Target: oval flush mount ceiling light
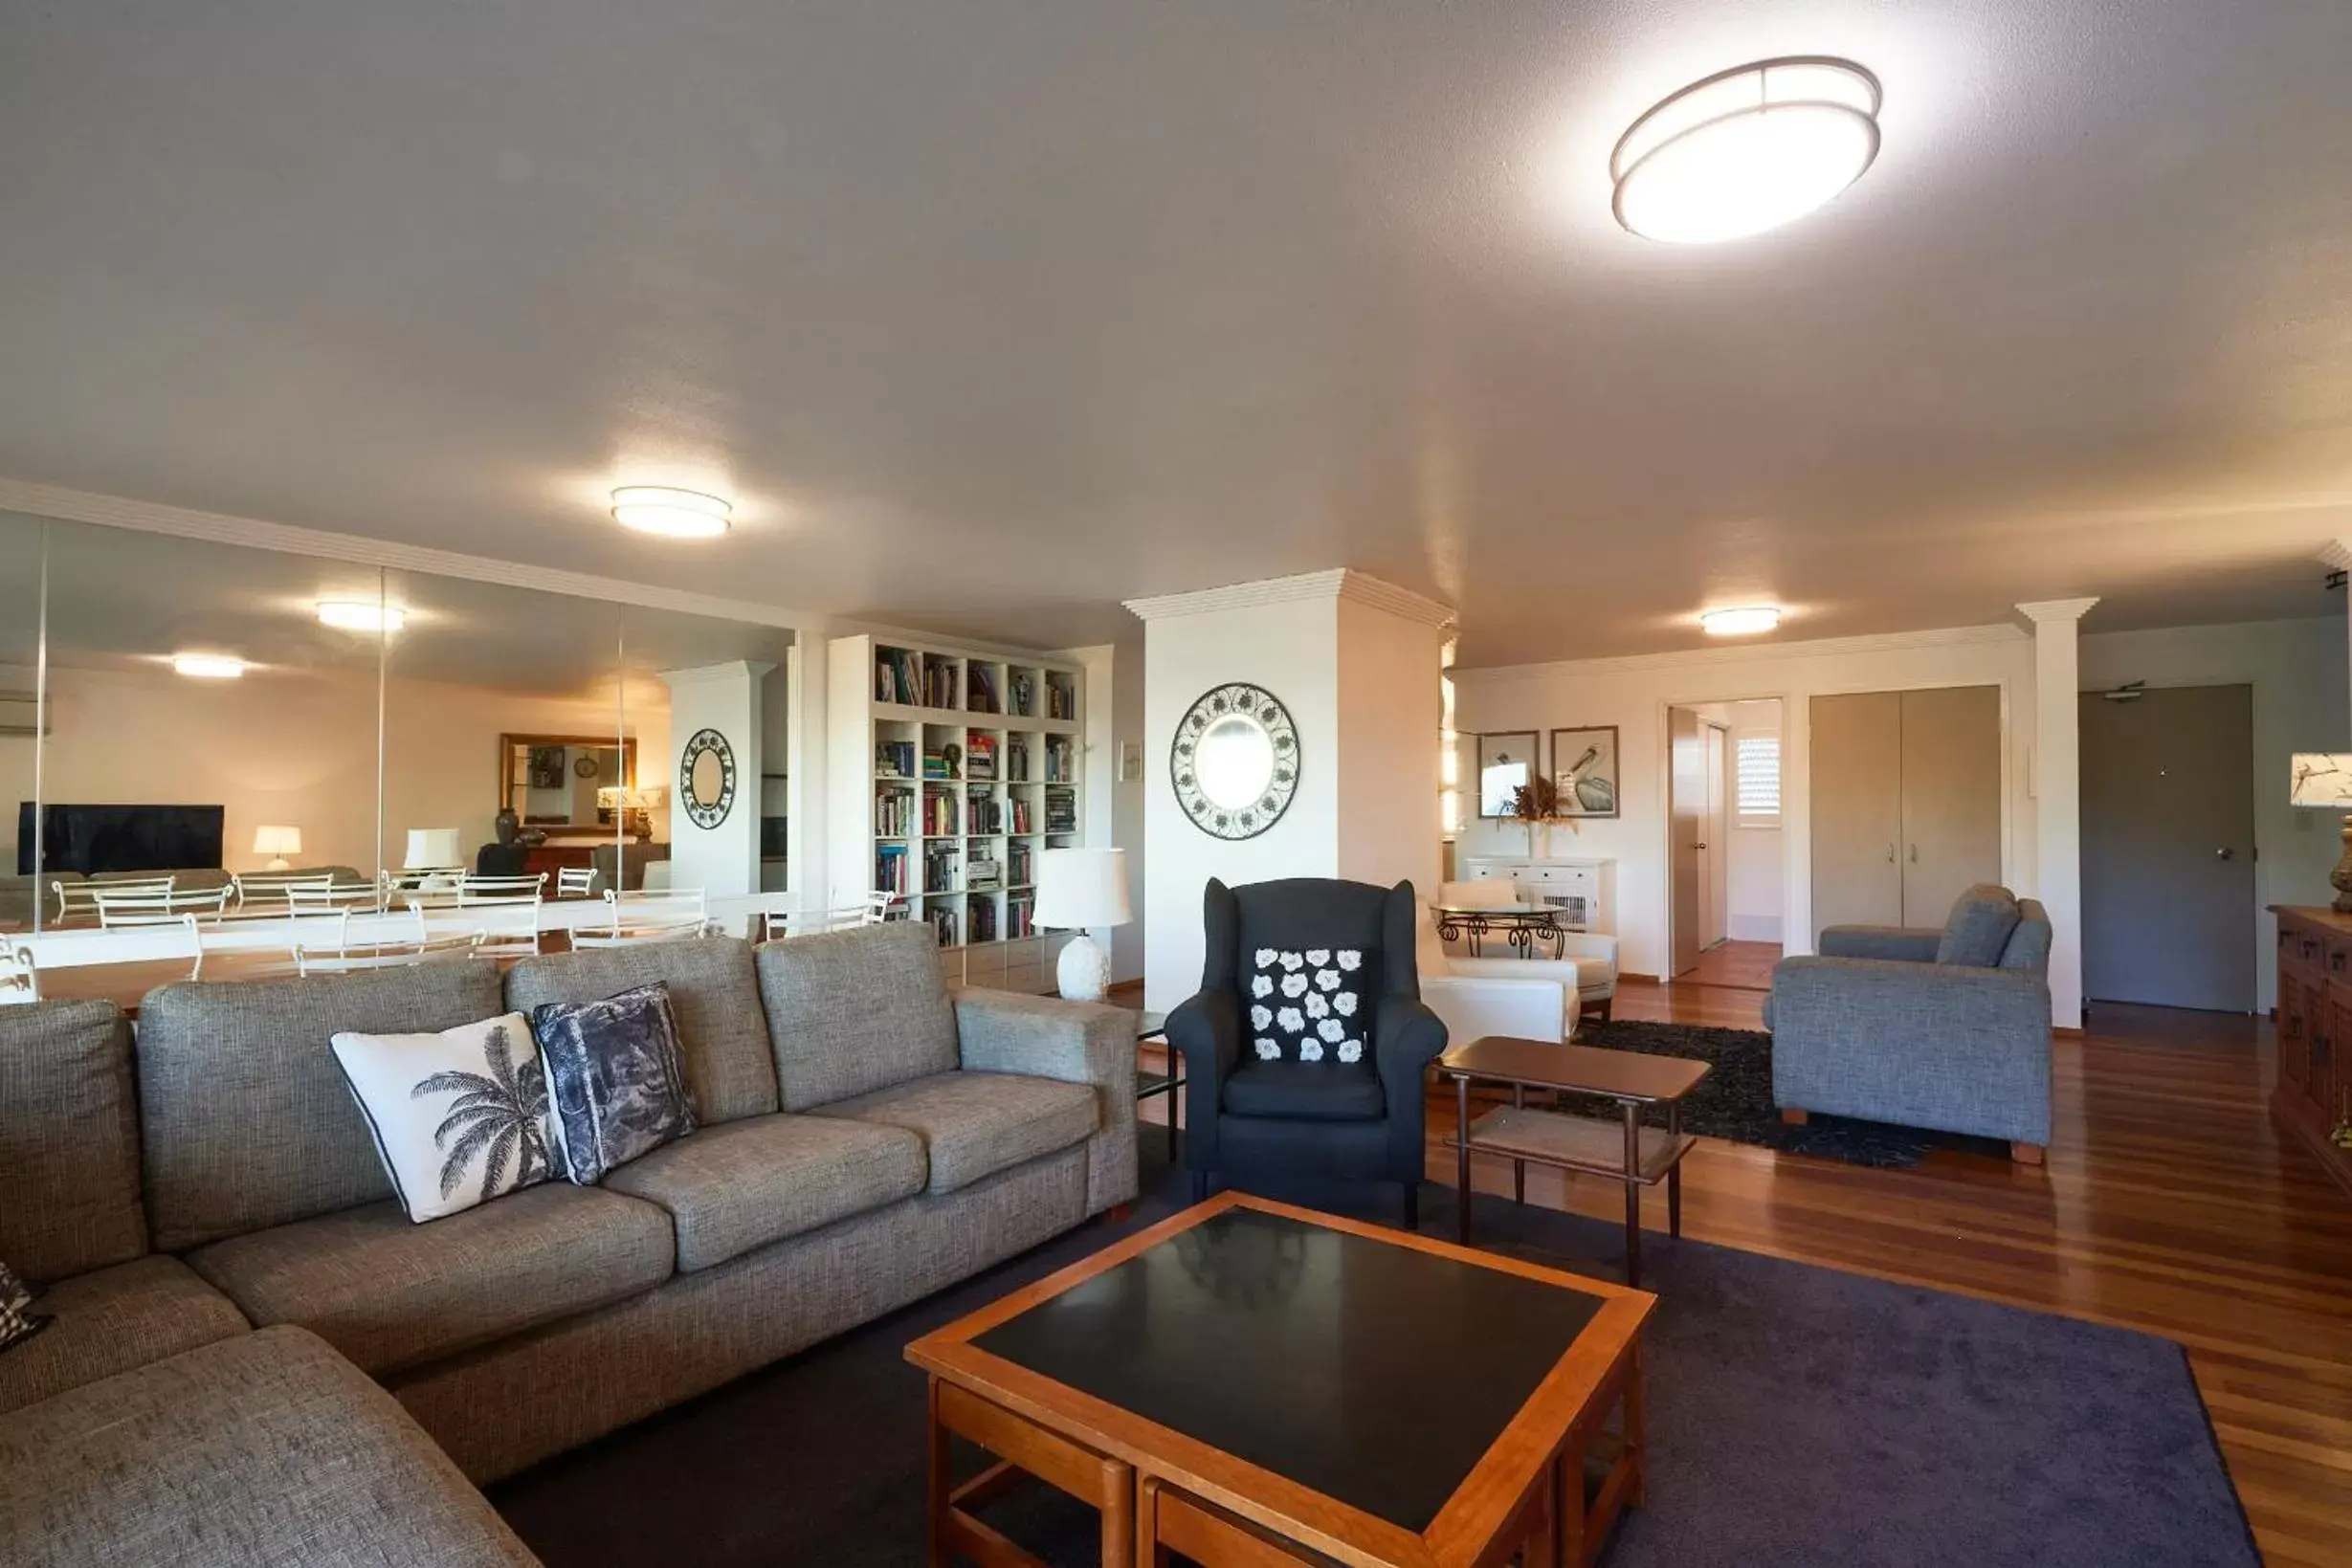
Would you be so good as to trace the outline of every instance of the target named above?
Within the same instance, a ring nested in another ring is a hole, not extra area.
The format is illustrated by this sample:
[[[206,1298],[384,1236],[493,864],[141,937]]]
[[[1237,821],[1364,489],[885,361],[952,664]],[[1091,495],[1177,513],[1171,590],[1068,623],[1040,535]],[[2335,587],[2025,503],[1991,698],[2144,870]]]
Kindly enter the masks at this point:
[[[1781,609],[1769,607],[1740,607],[1705,611],[1698,618],[1708,635],[1720,636],[1752,635],[1776,629],[1781,618]]]
[[[330,600],[319,602],[316,607],[318,618],[322,625],[338,629],[369,632],[397,632],[405,627],[406,611],[401,607],[369,601],[348,601]]]
[[[1678,91],[1649,110],[1622,136],[1610,159],[1614,212],[1621,224],[1634,234],[1672,243],[1708,243],[1742,237],[1776,228],[1830,202],[1868,169],[1879,149],[1880,85],[1872,72],[1851,61],[1824,56],[1792,56],[1756,62],[1718,74]]]
[[[611,516],[626,528],[667,538],[710,538],[725,534],[730,526],[731,504],[722,498],[692,491],[659,486],[628,486],[611,492]]]
[[[181,652],[172,656],[170,663],[175,673],[184,677],[212,680],[235,679],[241,677],[247,667],[242,659],[233,655],[194,652]]]

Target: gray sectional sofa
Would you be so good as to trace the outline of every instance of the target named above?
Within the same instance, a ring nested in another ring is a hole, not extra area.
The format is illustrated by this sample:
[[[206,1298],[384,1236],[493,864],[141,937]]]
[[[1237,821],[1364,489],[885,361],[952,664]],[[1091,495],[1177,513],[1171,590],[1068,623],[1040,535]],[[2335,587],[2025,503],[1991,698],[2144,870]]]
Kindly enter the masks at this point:
[[[0,1256],[33,1282],[52,1328],[0,1356],[0,1562],[139,1560],[140,1553],[100,1550],[99,1519],[197,1507],[204,1538],[234,1539],[241,1520],[278,1518],[289,1531],[353,1504],[331,1487],[311,1498],[307,1464],[269,1457],[277,1431],[322,1419],[318,1407],[246,1409],[247,1391],[304,1386],[400,1467],[401,1491],[501,1477],[951,1284],[1131,1199],[1137,1190],[1132,1017],[1120,1009],[944,986],[928,929],[900,922],[763,946],[716,938],[527,960],[504,974],[478,961],[291,982],[168,985],[144,1000],[136,1041],[110,1004],[60,1003],[0,1009]],[[402,1213],[327,1046],[331,1033],[434,1030],[549,1001],[590,1001],[657,979],[670,986],[699,1129],[586,1189],[552,1182],[420,1226]],[[455,1534],[407,1561],[527,1561],[473,1496],[422,1510]],[[208,1440],[239,1462],[204,1479],[200,1502],[178,1492],[188,1432],[250,1421],[252,1433]],[[269,1561],[266,1553],[192,1551],[184,1561]],[[64,1514],[13,1505],[55,1492],[73,1499]],[[395,1560],[320,1551],[288,1561]]]

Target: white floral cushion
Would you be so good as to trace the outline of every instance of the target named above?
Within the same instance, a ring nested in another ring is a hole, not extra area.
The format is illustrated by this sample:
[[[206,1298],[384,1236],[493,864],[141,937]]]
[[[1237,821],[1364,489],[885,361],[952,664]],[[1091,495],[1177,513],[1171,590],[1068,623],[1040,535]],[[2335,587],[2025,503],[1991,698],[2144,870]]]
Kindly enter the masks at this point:
[[[410,1222],[423,1224],[549,1179],[551,1139],[546,1081],[528,1020],[513,1013],[434,1033],[374,1035],[342,1032],[331,1036],[332,1050],[371,1129],[380,1158]]]
[[[1249,1025],[1254,1055],[1259,1060],[1354,1065],[1365,1061],[1372,1010],[1365,985],[1369,976],[1362,949],[1257,949],[1254,953],[1249,988]]]

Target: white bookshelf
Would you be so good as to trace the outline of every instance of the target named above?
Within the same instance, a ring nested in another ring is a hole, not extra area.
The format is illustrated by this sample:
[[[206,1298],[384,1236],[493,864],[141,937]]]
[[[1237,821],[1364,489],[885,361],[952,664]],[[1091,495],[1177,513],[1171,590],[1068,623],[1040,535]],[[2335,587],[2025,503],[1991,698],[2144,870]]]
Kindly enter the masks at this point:
[[[1080,736],[1084,698],[1083,670],[1049,659],[1005,656],[942,644],[860,634],[831,640],[828,660],[828,854],[833,906],[844,907],[883,887],[902,893],[910,915],[937,932],[949,975],[973,984],[1050,991],[1063,934],[1045,936],[1027,928],[1039,850],[1078,845],[1084,820]]]

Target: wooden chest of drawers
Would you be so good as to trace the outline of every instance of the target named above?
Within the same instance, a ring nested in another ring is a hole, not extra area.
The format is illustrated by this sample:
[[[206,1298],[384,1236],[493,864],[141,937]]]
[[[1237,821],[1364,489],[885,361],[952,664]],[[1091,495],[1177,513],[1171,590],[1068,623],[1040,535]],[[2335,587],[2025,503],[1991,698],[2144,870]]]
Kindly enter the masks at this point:
[[[2332,1135],[2352,1114],[2352,1070],[2345,1063],[2352,1047],[2352,917],[2321,908],[2274,906],[2278,927],[2277,1042],[2278,1072],[2271,1105],[2274,1119],[2308,1144],[2345,1186],[2352,1187],[2352,1151],[2336,1144]]]

